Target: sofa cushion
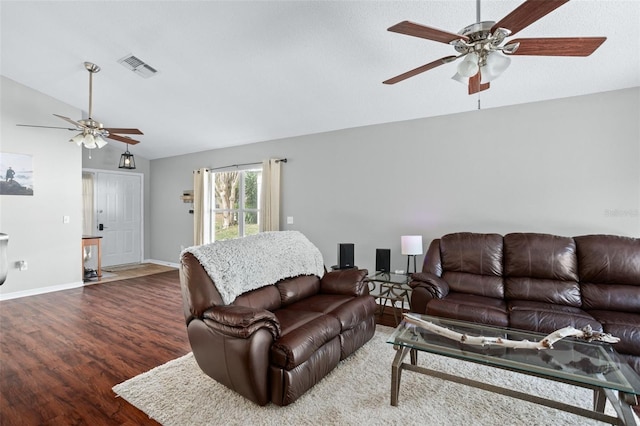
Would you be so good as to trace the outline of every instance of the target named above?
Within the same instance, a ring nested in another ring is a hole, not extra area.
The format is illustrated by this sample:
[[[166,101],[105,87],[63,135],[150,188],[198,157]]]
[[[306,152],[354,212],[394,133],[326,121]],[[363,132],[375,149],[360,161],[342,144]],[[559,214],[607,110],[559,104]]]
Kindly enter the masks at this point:
[[[280,308],[281,304],[280,294],[276,286],[267,286],[243,294],[237,297],[232,303],[233,305],[242,306],[258,309],[265,309],[271,311],[273,311]]]
[[[287,306],[287,310],[296,311],[303,311],[320,313],[325,314],[332,311],[342,305],[355,298],[340,295],[318,294],[319,295],[312,296]]]
[[[602,331],[602,325],[592,316],[582,309],[570,306],[532,301],[513,300],[508,302],[509,318],[509,326],[512,328],[528,330],[543,333],[550,333],[564,327],[571,326],[577,329],[581,329],[587,325],[591,326],[593,330]]]
[[[296,311],[285,308],[274,312],[280,323],[282,331],[279,339],[274,342],[271,348],[271,364],[285,369],[290,370],[304,362],[321,347],[340,334],[340,323],[335,317],[315,312]]]
[[[611,311],[595,310],[587,312],[602,324],[604,332],[609,333],[614,336],[620,338],[621,341],[611,346],[618,352],[640,356],[640,313],[627,313]]]
[[[575,237],[579,264],[579,272],[583,302],[583,307],[588,310],[609,310],[636,313],[640,312],[640,239],[609,235],[587,235]]]
[[[578,283],[576,247],[572,238],[546,234],[526,233],[511,233],[504,236],[505,295],[507,299],[526,300],[580,307],[582,303],[580,289]]]
[[[541,302],[572,306],[577,307],[581,307],[582,303],[580,288],[579,284],[574,281],[564,281],[518,277],[509,277],[505,279],[505,298],[510,299],[537,301]]]
[[[490,275],[480,275],[462,272],[450,272],[448,271],[443,273],[442,277],[448,285],[450,291],[494,298],[504,298],[504,281],[502,277]]]
[[[507,306],[504,300],[482,296],[465,294],[450,292],[446,298],[442,299],[434,299],[428,302],[426,313],[428,315],[436,316],[505,327],[509,326],[508,319]]]
[[[348,297],[340,295],[326,294],[319,294],[288,306],[286,310],[297,310],[324,313],[335,317],[340,321],[341,327],[341,332],[350,329],[374,315],[376,308],[375,300],[372,296],[352,297]]]
[[[330,312],[327,314],[336,317],[341,325],[341,334],[365,322],[367,318],[373,318],[377,307],[374,297],[369,296],[364,297],[359,297],[351,299]]]
[[[640,312],[640,286],[620,285],[594,284],[592,283],[583,283],[581,286],[583,302],[583,306],[584,310],[604,309],[615,311],[634,313]]]
[[[502,272],[503,241],[502,236],[495,234],[486,234],[462,232],[462,233],[447,234],[440,239],[440,252],[443,269],[445,271],[465,272],[471,274],[501,276]]]
[[[579,274],[581,282],[640,286],[640,239],[610,235],[586,235],[573,238],[576,243],[579,266]]]
[[[546,234],[526,233],[511,233],[504,236],[504,262],[505,276],[512,277],[524,277],[562,281],[578,281],[578,274],[576,246],[572,238]]]
[[[283,307],[316,294],[319,292],[319,285],[320,279],[314,275],[307,275],[284,279],[276,283],[280,296],[281,302]]]

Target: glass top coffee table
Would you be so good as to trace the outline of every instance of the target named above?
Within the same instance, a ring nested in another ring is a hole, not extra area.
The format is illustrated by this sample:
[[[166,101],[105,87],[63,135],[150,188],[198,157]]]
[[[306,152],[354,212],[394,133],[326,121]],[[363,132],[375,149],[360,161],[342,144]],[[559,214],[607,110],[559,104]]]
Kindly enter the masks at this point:
[[[613,424],[637,425],[630,405],[637,405],[640,392],[640,378],[628,364],[620,359],[609,343],[592,343],[573,338],[565,338],[554,343],[551,349],[535,349],[509,348],[493,344],[473,345],[448,338],[407,322],[403,320],[386,342],[394,345],[397,352],[392,365],[391,392],[391,405],[398,406],[401,371],[408,370],[494,392]],[[586,388],[594,390],[593,410],[587,409],[454,375],[417,365],[418,352],[426,352],[468,361]],[[456,332],[469,336],[497,337],[517,341],[539,342],[547,336],[537,333],[415,314],[410,315]],[[614,417],[604,414],[605,403],[608,398],[619,417]],[[410,353],[410,364],[402,362]]]

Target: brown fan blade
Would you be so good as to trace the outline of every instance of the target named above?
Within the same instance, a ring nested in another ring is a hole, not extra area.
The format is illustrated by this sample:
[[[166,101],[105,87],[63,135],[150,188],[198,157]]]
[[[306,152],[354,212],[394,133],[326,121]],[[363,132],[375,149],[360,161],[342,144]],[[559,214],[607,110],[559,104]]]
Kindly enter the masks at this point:
[[[388,31],[390,31],[403,34],[427,39],[449,44],[452,41],[461,39],[467,41],[469,40],[467,36],[448,32],[408,21],[403,21],[389,28]]]
[[[110,135],[106,136],[107,138],[115,140],[126,143],[132,145],[138,144],[139,142],[138,140],[130,139],[132,138],[117,135],[113,134],[108,134]]]
[[[53,114],[53,115],[62,119],[80,128],[86,128],[86,126],[67,117],[62,116],[57,114]]]
[[[470,95],[489,89],[490,83],[481,84],[481,75],[480,70],[477,74],[469,78],[468,94]]]
[[[451,62],[457,58],[456,56],[447,56],[434,61],[394,77],[382,82],[385,84],[394,84],[416,75],[434,68],[441,65]]]
[[[520,43],[515,52],[509,55],[527,55],[550,56],[588,56],[596,50],[606,39],[606,37],[572,37],[568,38],[534,38],[516,39],[508,42],[509,44]]]
[[[491,27],[491,34],[498,28],[502,28],[509,29],[513,35],[569,1],[570,0],[527,0],[522,4]]]
[[[129,128],[104,128],[111,133],[128,134],[133,134],[144,135],[142,134],[144,133],[137,129]]]

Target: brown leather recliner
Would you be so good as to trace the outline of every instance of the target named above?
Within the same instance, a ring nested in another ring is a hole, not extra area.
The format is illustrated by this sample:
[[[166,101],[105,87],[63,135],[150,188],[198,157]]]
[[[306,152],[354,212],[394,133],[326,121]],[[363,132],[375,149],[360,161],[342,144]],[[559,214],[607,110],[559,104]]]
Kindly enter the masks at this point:
[[[514,233],[503,236],[497,234],[453,233],[432,241],[428,249],[421,272],[412,275],[411,311],[418,313],[546,333],[567,326],[579,328],[589,325],[595,330],[607,332],[621,339],[613,348],[640,374],[640,239],[609,235],[587,235],[572,238],[546,234],[526,233]]]
[[[372,338],[375,331],[375,302],[364,281],[368,271],[357,269],[327,272],[321,279],[313,274],[284,279],[277,283],[244,293],[238,297],[230,305],[225,305],[212,280],[192,253],[182,253],[180,275],[188,337],[197,363],[207,375],[258,404],[265,405],[270,401],[282,406],[292,403],[331,371],[341,360],[346,358]]]

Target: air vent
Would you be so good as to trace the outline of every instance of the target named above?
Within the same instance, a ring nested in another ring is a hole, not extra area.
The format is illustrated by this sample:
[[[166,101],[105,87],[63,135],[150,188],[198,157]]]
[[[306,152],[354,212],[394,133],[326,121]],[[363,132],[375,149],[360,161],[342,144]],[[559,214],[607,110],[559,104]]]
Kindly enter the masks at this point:
[[[133,55],[128,55],[117,61],[121,64],[126,68],[134,72],[140,76],[144,78],[148,78],[154,75],[159,72],[157,70],[135,56]]]

